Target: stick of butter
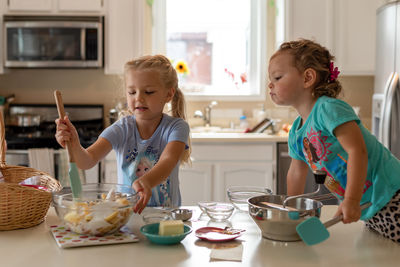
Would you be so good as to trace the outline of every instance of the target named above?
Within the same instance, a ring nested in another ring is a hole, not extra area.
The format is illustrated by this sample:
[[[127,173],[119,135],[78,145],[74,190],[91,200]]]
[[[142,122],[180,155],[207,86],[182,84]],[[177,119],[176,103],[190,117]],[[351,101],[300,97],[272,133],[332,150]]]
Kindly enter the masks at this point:
[[[184,225],[182,221],[183,220],[169,220],[165,221],[161,221],[159,225],[159,235],[164,236],[169,236],[173,235],[182,234],[184,233]]]

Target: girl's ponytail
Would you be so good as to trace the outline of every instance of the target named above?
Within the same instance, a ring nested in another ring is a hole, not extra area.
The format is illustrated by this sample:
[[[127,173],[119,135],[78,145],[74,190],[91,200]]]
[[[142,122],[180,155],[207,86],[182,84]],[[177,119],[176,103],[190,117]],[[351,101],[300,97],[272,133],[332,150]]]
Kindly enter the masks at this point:
[[[171,101],[171,113],[173,117],[182,118],[180,119],[186,120],[185,101],[184,96],[181,90],[177,87],[175,89],[175,93]],[[190,160],[191,150],[191,139],[189,135],[188,140],[188,149],[185,150],[181,158],[182,163],[191,164],[191,158]]]

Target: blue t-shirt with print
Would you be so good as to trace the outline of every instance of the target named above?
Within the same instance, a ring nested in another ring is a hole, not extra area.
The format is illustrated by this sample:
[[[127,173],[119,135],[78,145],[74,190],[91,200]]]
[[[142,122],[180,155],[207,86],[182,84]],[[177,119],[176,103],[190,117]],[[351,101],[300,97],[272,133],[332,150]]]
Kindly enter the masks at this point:
[[[368,161],[367,176],[364,187],[361,203],[372,202],[371,206],[362,212],[361,219],[365,220],[370,218],[387,204],[394,195],[400,188],[400,161],[385,147],[364,127],[351,106],[341,100],[325,96],[321,96],[316,102],[307,120],[302,124],[301,117],[296,118],[290,131],[289,136],[289,153],[292,158],[304,161],[313,169],[320,169],[324,170],[328,173],[325,185],[330,191],[335,193],[340,200],[343,200],[347,182],[347,165],[348,155],[334,135],[334,130],[340,125],[350,121],[355,121],[359,127],[364,139],[368,153]]]
[[[179,141],[185,143],[188,149],[189,125],[183,119],[172,117],[163,113],[163,117],[159,125],[151,137],[147,140],[143,140],[140,135],[136,125],[135,116],[126,116],[117,121],[103,131],[100,136],[108,140],[116,152],[117,158],[118,183],[126,184],[131,186],[134,181],[152,168],[158,161],[167,144],[172,141]],[[162,183],[152,189],[152,196],[147,205],[150,206],[181,206],[181,197],[179,189],[179,181],[178,177],[179,169],[179,161],[167,179]]]

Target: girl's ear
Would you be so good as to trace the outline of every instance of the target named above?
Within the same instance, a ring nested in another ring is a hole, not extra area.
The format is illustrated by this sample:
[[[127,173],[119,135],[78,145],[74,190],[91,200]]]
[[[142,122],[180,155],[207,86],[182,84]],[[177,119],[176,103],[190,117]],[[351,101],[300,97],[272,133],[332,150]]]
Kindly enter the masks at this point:
[[[166,102],[167,102],[171,101],[175,93],[175,88],[171,87],[172,88],[168,89],[167,95],[167,99]]]
[[[317,74],[315,70],[311,68],[309,68],[304,71],[304,87],[307,88],[308,88],[314,85],[317,80]]]

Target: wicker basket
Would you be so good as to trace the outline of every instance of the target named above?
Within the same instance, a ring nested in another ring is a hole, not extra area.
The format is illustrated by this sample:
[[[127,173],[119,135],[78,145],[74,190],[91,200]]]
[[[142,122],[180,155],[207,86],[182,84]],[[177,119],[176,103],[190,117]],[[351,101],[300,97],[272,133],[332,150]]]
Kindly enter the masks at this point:
[[[0,170],[4,178],[5,182],[0,182],[0,230],[11,230],[31,227],[40,224],[44,219],[48,211],[52,198],[52,192],[60,191],[62,187],[58,181],[46,173],[32,168],[17,166],[7,166],[5,162],[5,152],[6,148],[5,139],[5,130],[3,116],[0,110]],[[29,187],[19,185],[18,183],[32,176],[40,176],[40,185],[48,188],[51,192]]]

